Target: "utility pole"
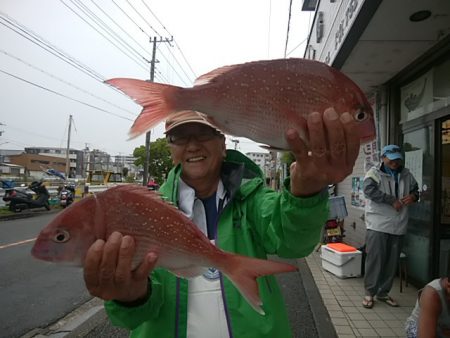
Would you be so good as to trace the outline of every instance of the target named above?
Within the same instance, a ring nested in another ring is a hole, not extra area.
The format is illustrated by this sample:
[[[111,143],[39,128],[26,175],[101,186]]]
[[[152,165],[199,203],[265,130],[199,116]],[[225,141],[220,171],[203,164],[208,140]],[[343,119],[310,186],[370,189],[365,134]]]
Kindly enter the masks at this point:
[[[237,146],[239,142],[239,140],[237,139],[233,139],[230,141],[234,142],[235,146],[234,144],[234,150],[237,150]]]
[[[146,186],[148,181],[148,176],[150,156],[150,145],[151,129],[146,133],[145,146],[145,158],[144,163],[143,182],[143,186]],[[168,38],[164,39],[160,37],[159,41],[158,41],[156,36],[152,38],[148,41],[151,43],[153,42],[152,58],[151,62],[150,73],[150,78],[149,82],[154,82],[154,77],[156,58],[156,46],[157,42],[166,42],[170,44],[173,40],[172,36],[170,40]]]
[[[66,167],[65,174],[67,180],[69,178],[70,166],[69,152],[70,146],[71,128],[72,118],[72,114],[71,116],[70,114],[69,119],[68,136],[66,152]]]

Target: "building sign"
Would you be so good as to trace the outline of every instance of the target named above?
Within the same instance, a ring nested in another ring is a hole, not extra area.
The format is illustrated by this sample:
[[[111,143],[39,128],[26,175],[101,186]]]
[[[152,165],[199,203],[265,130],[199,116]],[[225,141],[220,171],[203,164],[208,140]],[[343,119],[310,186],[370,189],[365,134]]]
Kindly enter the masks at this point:
[[[330,18],[329,22],[333,22],[333,26],[330,28],[329,33],[324,32],[324,36],[328,38],[323,40],[323,48],[318,59],[328,64],[331,64],[345,39],[357,16],[365,0],[349,0],[341,2],[334,18]],[[326,15],[327,19],[330,15]]]
[[[363,146],[364,158],[364,169],[366,173],[371,167],[372,167],[377,165],[380,161],[380,157],[379,152],[377,146],[377,142],[378,141],[374,140],[372,142],[364,144]]]

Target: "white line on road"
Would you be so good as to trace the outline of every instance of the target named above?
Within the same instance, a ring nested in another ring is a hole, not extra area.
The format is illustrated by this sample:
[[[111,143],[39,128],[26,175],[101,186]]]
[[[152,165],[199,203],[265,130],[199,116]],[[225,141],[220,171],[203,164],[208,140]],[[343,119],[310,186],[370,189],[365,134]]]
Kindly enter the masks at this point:
[[[0,246],[0,249],[4,249],[10,247],[16,246],[22,244],[23,244],[37,240],[35,239],[37,238],[34,238],[30,239],[22,241],[16,242],[17,243],[12,243]]]

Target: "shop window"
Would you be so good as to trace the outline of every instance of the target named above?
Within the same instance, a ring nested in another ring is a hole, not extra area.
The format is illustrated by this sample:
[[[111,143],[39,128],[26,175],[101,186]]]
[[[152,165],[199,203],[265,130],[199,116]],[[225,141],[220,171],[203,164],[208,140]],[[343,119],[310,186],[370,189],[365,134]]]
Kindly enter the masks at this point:
[[[401,120],[404,122],[409,121],[437,110],[450,105],[450,60],[448,60],[431,69],[424,74],[400,88],[400,93],[401,105],[400,109],[401,113]]]

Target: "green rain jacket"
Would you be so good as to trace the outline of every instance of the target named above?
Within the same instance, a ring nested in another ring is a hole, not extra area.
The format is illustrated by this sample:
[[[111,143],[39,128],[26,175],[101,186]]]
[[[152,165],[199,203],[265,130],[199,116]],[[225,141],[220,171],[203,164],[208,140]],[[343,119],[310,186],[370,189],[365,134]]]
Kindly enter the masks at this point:
[[[328,192],[324,191],[312,197],[300,198],[291,195],[289,187],[289,180],[285,180],[281,194],[265,187],[262,172],[256,164],[238,151],[228,150],[226,159],[222,167],[222,180],[230,199],[220,215],[217,233],[216,245],[225,251],[258,258],[266,259],[268,255],[276,255],[286,258],[300,258],[310,254],[320,239],[320,233],[328,215]],[[105,301],[105,307],[112,324],[132,330],[131,337],[162,338],[186,338],[187,324],[188,280],[176,277],[165,269],[157,268],[152,272],[148,301],[137,306],[125,306],[114,301]],[[225,276],[221,276],[221,285],[230,337],[239,338],[250,338],[273,337],[287,338],[292,336],[283,299],[274,276],[266,276],[258,278],[259,289],[265,316],[260,315],[249,305],[230,281]],[[167,182],[159,189],[168,199],[177,205],[178,186],[182,167],[178,166],[170,171]]]

